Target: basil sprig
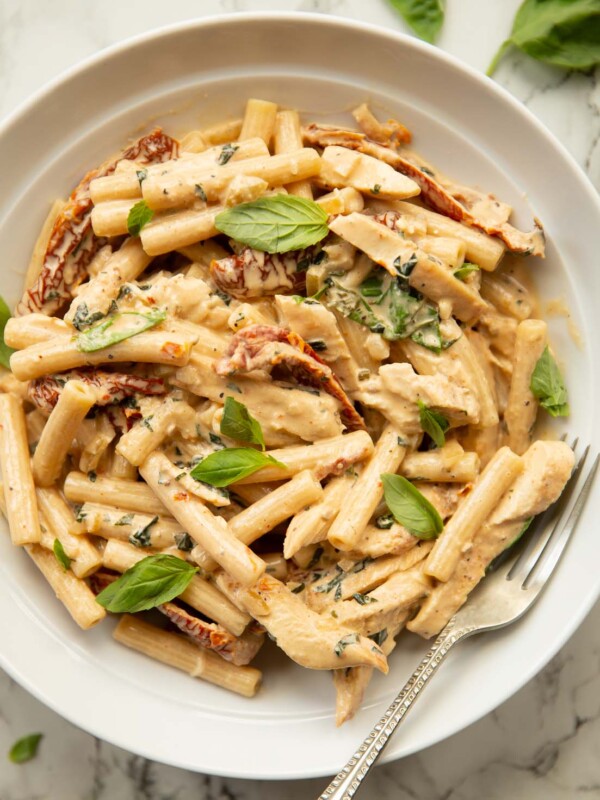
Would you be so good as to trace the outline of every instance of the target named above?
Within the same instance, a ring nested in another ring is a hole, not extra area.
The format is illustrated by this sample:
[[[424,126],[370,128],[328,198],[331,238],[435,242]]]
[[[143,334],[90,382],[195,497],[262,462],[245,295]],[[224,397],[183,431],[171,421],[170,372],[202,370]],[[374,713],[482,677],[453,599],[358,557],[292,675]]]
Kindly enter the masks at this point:
[[[241,204],[226,210],[216,216],[215,228],[238,242],[268,253],[283,253],[294,250],[301,250],[322,240],[328,233],[327,214],[316,202],[296,196],[280,194]]]
[[[567,391],[561,373],[547,345],[533,370],[530,384],[530,388],[533,394],[539,401],[541,406],[552,416],[568,416],[570,412],[568,401]]]
[[[220,425],[221,433],[233,439],[250,443],[260,445],[263,451],[265,450],[265,443],[261,425],[250,413],[245,405],[231,397],[227,397],[225,401],[222,419]]]
[[[400,13],[407,23],[419,37],[431,43],[435,41],[444,20],[444,8],[441,0],[389,0],[392,6]]]
[[[10,761],[16,764],[22,764],[34,758],[37,753],[38,747],[43,735],[42,733],[34,733],[25,736],[17,740],[10,749],[8,756]]]
[[[71,559],[67,555],[62,544],[59,539],[55,538],[53,545],[53,552],[57,560],[61,565],[66,572],[69,569],[71,564]]]
[[[227,448],[210,454],[196,465],[192,470],[190,474],[194,479],[219,488],[228,486],[232,483],[250,475],[263,467],[272,466],[284,467],[286,466],[267,454],[251,448]]]
[[[464,262],[462,266],[453,273],[454,277],[461,281],[463,281],[470,275],[475,272],[480,271],[480,267],[474,263],[468,262]]]
[[[10,311],[6,303],[2,297],[0,297],[0,364],[7,369],[10,369],[10,357],[14,351],[14,350],[7,345],[4,340],[4,331],[6,324],[11,317]]]
[[[167,554],[159,554],[146,557],[127,570],[123,575],[100,592],[95,600],[108,611],[116,613],[135,613],[153,608],[178,596],[186,589],[198,569],[190,564],[175,556]]]
[[[517,11],[510,36],[499,48],[487,71],[487,75],[492,75],[504,55],[511,46],[516,47],[537,60],[560,67],[577,70],[584,70],[592,67],[600,62],[600,5],[597,0],[525,0]]]
[[[420,400],[418,400],[419,416],[420,425],[424,432],[428,434],[438,448],[444,447],[445,442],[445,432],[449,426],[448,420],[440,413],[433,410],[428,407]]]
[[[166,311],[159,309],[154,309],[146,313],[130,312],[118,313],[108,317],[99,323],[78,334],[75,338],[77,349],[83,352],[93,352],[108,347],[147,330],[163,322],[166,318]]]
[[[127,220],[127,227],[131,236],[138,236],[147,223],[150,222],[154,215],[154,211],[148,207],[147,203],[143,200],[140,200],[130,209]]]
[[[421,539],[428,539],[437,538],[443,529],[443,522],[438,512],[432,504],[406,478],[395,474],[385,473],[380,476],[384,487],[384,496],[386,504],[396,520],[401,524],[412,534]]]

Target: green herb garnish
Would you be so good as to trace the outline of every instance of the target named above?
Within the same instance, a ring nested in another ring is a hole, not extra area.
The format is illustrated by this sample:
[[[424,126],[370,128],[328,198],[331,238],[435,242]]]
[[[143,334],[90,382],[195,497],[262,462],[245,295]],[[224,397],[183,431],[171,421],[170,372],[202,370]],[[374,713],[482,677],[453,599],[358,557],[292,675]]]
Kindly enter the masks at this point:
[[[230,160],[239,148],[239,146],[231,143],[225,143],[222,148],[218,160],[218,165],[226,165]]]
[[[130,210],[127,219],[127,227],[128,231],[131,236],[138,236],[147,223],[150,222],[154,215],[154,211],[149,208],[145,200],[139,200]]]
[[[474,263],[468,262],[464,262],[462,266],[453,273],[454,277],[461,281],[463,281],[470,275],[475,272],[480,271],[480,267]]]
[[[434,42],[442,26],[444,19],[444,8],[441,0],[389,0],[392,6],[400,13],[407,23],[418,36],[430,43]]]
[[[436,538],[443,529],[443,522],[438,512],[432,504],[404,477],[389,473],[385,473],[380,476],[384,487],[384,495],[386,504],[396,520],[401,524],[413,535],[421,539],[429,539]]]
[[[492,75],[504,55],[511,46],[515,46],[534,59],[566,69],[583,70],[589,69],[600,62],[600,5],[597,0],[525,0],[516,13],[510,37],[502,44],[487,70],[487,75]]]
[[[241,204],[222,212],[216,216],[215,227],[221,232],[239,242],[259,250],[271,253],[283,253],[294,250],[301,250],[322,240],[328,233],[327,214],[316,202],[296,196],[280,194]]]
[[[42,739],[43,733],[33,733],[25,736],[16,741],[11,748],[8,755],[10,761],[16,764],[22,764],[32,759],[36,756],[40,740]]]
[[[15,351],[7,345],[4,340],[4,332],[6,324],[11,317],[10,311],[5,301],[0,296],[0,364],[7,369],[10,369],[10,357]]]
[[[547,345],[533,370],[530,385],[531,392],[539,401],[541,406],[552,416],[568,416],[570,412],[568,401],[567,391],[561,373]]]
[[[57,561],[59,562],[66,572],[70,567],[72,559],[68,557],[60,540],[56,538],[53,544],[53,552]]]
[[[341,657],[344,650],[350,645],[358,643],[359,639],[359,635],[356,633],[352,633],[346,635],[339,640],[336,644],[334,648],[334,652],[336,656]]]
[[[146,313],[130,312],[118,313],[105,319],[99,323],[78,334],[75,338],[77,349],[83,352],[92,352],[103,349],[143,332],[163,322],[166,318],[166,311],[159,309],[154,309]]]
[[[171,600],[182,593],[187,587],[198,569],[185,561],[175,556],[166,554],[159,554],[146,557],[127,570],[123,575],[100,592],[95,600],[107,610],[114,613],[135,613],[149,609]]]
[[[129,536],[129,542],[135,546],[140,547],[148,547],[151,543],[151,527],[158,522],[159,517],[157,516],[150,520],[147,524],[140,529]]]
[[[225,487],[252,474],[263,467],[274,466],[285,468],[283,464],[267,454],[250,448],[227,448],[215,452],[202,459],[192,470],[190,474],[194,479],[216,487]]]
[[[428,434],[438,448],[444,447],[445,442],[445,432],[449,426],[448,420],[440,413],[429,408],[420,400],[418,400],[419,416],[420,425],[424,432]]]
[[[244,404],[231,397],[227,397],[224,406],[222,419],[220,425],[221,433],[233,439],[259,445],[265,451],[265,442],[260,423],[252,416]]]

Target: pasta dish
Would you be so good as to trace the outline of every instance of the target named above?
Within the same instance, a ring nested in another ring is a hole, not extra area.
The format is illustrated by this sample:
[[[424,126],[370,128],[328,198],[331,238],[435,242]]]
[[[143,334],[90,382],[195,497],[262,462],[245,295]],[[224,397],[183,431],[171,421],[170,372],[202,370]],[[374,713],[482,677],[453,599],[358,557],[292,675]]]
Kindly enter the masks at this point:
[[[198,678],[251,698],[261,685],[262,671],[251,664],[267,637],[302,667],[333,671],[338,725],[353,717],[374,671],[388,672],[388,658],[404,628],[429,639],[440,632],[499,555],[523,534],[532,520],[558,498],[573,469],[573,453],[565,443],[539,437],[539,419],[568,414],[567,392],[525,269],[544,256],[544,233],[537,220],[529,233],[511,225],[511,207],[485,192],[458,184],[411,150],[411,132],[397,120],[380,121],[365,104],[355,109],[347,127],[301,122],[298,112],[250,98],[242,118],[186,133],[179,141],[155,128],[85,175],[67,199],[54,202],[36,243],[13,316],[1,301],[0,502],[14,545],[24,549],[76,623],[86,630],[113,613],[120,616],[112,634],[118,642]]]

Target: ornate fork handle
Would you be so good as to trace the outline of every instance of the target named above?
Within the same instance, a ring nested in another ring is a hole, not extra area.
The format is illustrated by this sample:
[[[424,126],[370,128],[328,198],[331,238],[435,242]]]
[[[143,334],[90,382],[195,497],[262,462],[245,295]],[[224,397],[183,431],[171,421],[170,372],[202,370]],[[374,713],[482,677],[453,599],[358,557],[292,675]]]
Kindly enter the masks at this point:
[[[442,631],[415,671],[382,717],[359,748],[320,796],[318,800],[349,800],[353,798],[363,780],[386,746],[395,729],[408,712],[421,692],[454,645],[477,630],[476,626],[455,628],[455,622],[453,618]]]

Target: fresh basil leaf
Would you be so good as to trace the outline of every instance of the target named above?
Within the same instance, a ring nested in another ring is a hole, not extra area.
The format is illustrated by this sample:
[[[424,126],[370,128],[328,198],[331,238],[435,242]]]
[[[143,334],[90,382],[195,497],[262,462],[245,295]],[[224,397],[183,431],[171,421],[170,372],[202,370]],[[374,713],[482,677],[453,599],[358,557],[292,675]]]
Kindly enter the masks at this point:
[[[541,406],[552,416],[568,416],[570,412],[566,388],[561,373],[547,345],[533,370],[530,384],[530,388],[533,394],[539,401]]]
[[[6,345],[4,339],[4,331],[6,324],[11,317],[10,311],[6,303],[2,297],[0,297],[0,364],[10,371],[10,357],[15,350]]]
[[[154,309],[146,313],[130,312],[119,313],[105,319],[99,323],[78,334],[75,338],[77,349],[83,352],[93,352],[108,347],[147,330],[163,322],[166,318],[166,311],[159,309]]]
[[[135,613],[149,609],[171,600],[181,594],[187,587],[198,569],[190,564],[175,556],[167,554],[157,554],[146,557],[127,570],[123,575],[100,592],[95,600],[107,610],[114,613]]]
[[[57,560],[61,565],[65,571],[69,569],[71,564],[71,558],[68,557],[60,540],[56,538],[53,544],[53,552]]]
[[[266,466],[273,466],[286,467],[282,463],[265,453],[249,448],[228,448],[214,452],[203,459],[192,469],[190,474],[194,479],[216,487],[224,487],[249,475]]]
[[[431,43],[435,41],[444,21],[444,7],[441,0],[389,0],[391,4],[402,16],[415,33],[421,38]]]
[[[568,69],[581,70],[589,69],[600,62],[600,5],[597,0],[525,0],[516,13],[510,37],[502,44],[487,70],[487,75],[492,75],[507,50],[514,45],[533,58],[543,62]]]
[[[130,210],[127,219],[127,227],[128,231],[131,236],[138,236],[147,223],[150,222],[154,215],[154,211],[148,207],[147,203],[143,200],[139,200]]]
[[[436,538],[443,529],[443,522],[438,512],[432,504],[404,477],[389,473],[385,473],[380,476],[384,487],[384,495],[386,504],[396,520],[415,536],[422,539],[429,539]]]
[[[428,434],[438,448],[444,447],[445,442],[445,432],[449,426],[448,420],[440,413],[429,408],[420,400],[418,400],[419,416],[420,425],[424,432]]]
[[[8,757],[12,763],[19,764],[24,763],[32,759],[36,756],[39,744],[43,736],[43,733],[33,733],[25,736],[17,740],[10,749]]]
[[[239,242],[259,250],[271,253],[283,253],[294,250],[301,250],[322,240],[328,233],[327,214],[316,202],[296,196],[280,194],[241,204],[226,210],[216,216],[215,227],[221,232]]]
[[[470,275],[475,272],[480,271],[480,267],[474,263],[468,262],[464,262],[462,266],[453,273],[454,277],[461,281],[463,281]]]
[[[263,451],[265,450],[265,443],[264,438],[260,424],[250,413],[245,405],[231,397],[226,397],[222,419],[220,425],[221,433],[233,439],[250,443],[260,445]]]

